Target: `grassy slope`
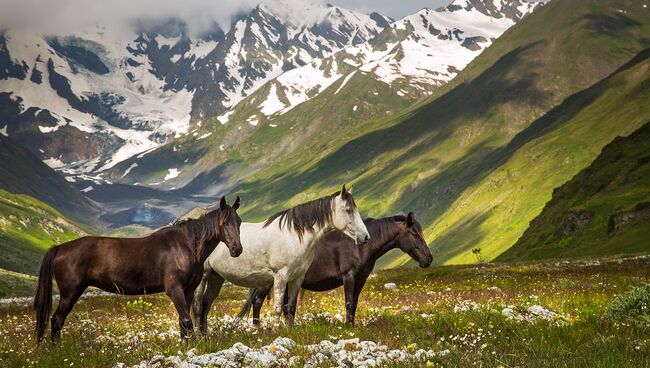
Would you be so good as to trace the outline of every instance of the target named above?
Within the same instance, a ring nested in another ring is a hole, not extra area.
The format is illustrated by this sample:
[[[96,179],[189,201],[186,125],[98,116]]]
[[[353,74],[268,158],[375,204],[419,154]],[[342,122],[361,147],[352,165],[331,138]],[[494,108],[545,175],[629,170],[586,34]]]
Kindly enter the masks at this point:
[[[57,211],[49,206],[31,197],[24,195],[19,195],[0,190],[0,255],[0,269],[8,270],[26,274],[36,274],[42,257],[46,249],[56,244],[72,240],[85,232],[72,223]],[[4,278],[4,274],[0,274],[0,278]]]
[[[0,134],[0,188],[13,193],[19,193],[28,195],[46,203],[78,221],[89,224],[93,224],[93,220],[96,216],[98,210],[94,204],[56,172],[34,156],[26,149]]]
[[[0,268],[0,297],[28,296],[33,295],[37,279],[35,276],[15,272],[6,270]]]
[[[602,152],[594,162],[571,180],[554,191],[552,200],[547,203],[542,213],[531,222],[530,226],[514,246],[496,259],[500,261],[583,256],[645,251],[650,251],[650,210],[638,211],[634,208],[650,206],[650,122],[646,125],[626,138],[618,138],[604,148]],[[568,213],[587,213],[591,220],[584,228],[564,235],[563,229]],[[638,217],[611,234],[607,227],[611,216],[625,211],[633,211],[638,212]]]
[[[447,241],[432,224],[448,215],[470,189],[485,181],[503,161],[488,160],[506,149],[514,137],[566,98],[607,76],[650,45],[650,11],[637,2],[606,1],[600,2],[554,0],[509,30],[465,69],[454,81],[438,90],[428,102],[386,118],[372,126],[373,131],[348,141],[344,139],[330,142],[335,149],[303,155],[255,174],[242,188],[246,204],[243,209],[247,218],[261,218],[270,212],[334,190],[343,182],[354,182],[359,204],[366,213],[375,216],[413,209],[428,226],[425,235],[437,245]],[[460,234],[480,231],[480,223],[489,223],[486,218],[474,216],[471,205],[464,213],[455,213],[454,232]],[[565,181],[592,160],[603,145],[616,135],[624,133],[617,126],[609,137],[582,152],[583,158],[568,166]],[[471,257],[455,257],[469,245],[461,238],[438,253],[438,262],[471,262]],[[493,243],[492,256],[512,245],[518,236]],[[485,204],[483,217],[490,217],[490,209],[498,209],[496,200]],[[512,224],[514,234],[524,232],[527,220]],[[503,229],[494,227],[486,230],[495,238]],[[512,189],[506,181],[500,189],[507,192]],[[534,208],[527,217],[529,221],[536,213]],[[406,259],[400,258],[390,265],[400,264]],[[619,13],[618,8],[624,8],[628,13]],[[546,194],[550,197],[551,185]]]
[[[492,259],[516,242],[528,225],[550,198],[553,189],[567,181],[595,158],[603,147],[618,135],[627,135],[650,120],[650,107],[647,103],[650,98],[650,52],[645,52],[628,66],[596,85],[569,98],[514,138],[511,143],[502,149],[491,153],[485,161],[493,166],[485,170],[489,174],[467,189],[433,225],[432,235],[438,256],[450,263],[467,263],[477,259],[470,251],[475,247],[482,248],[483,258]]]

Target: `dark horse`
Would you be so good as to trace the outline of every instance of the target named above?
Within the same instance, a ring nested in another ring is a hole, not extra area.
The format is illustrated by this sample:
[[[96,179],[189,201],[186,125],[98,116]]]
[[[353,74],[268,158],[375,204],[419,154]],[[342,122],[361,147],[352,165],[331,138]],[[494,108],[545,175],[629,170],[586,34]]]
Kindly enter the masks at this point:
[[[193,329],[189,313],[189,307],[195,289],[200,281],[205,260],[221,240],[226,244],[232,257],[238,257],[242,251],[239,234],[241,220],[236,212],[240,203],[239,196],[231,208],[222,196],[219,208],[209,212],[200,218],[178,221],[143,238],[84,237],[51,248],[45,255],[41,265],[34,303],[36,314],[36,327],[37,341],[40,342],[44,334],[52,303],[52,275],[54,274],[60,293],[60,301],[51,321],[51,336],[53,341],[58,339],[66,317],[86,288],[92,286],[117,294],[134,295],[165,292],[173,302],[179,314],[181,337],[187,336]]]
[[[397,248],[408,254],[424,268],[429,266],[432,261],[432,256],[423,236],[422,228],[412,212],[405,216],[396,216],[379,219],[367,218],[364,222],[370,234],[370,239],[369,243],[360,247],[353,247],[352,240],[339,231],[331,231],[317,246],[314,261],[308,269],[302,284],[302,288],[313,291],[328,291],[343,285],[345,290],[346,322],[353,325],[359,296],[361,291],[377,260],[391,249]],[[237,317],[245,317],[253,306],[253,323],[258,324],[262,305],[273,285],[265,287],[251,289],[248,300]],[[284,310],[285,316],[293,319],[295,312],[295,306],[285,306]]]

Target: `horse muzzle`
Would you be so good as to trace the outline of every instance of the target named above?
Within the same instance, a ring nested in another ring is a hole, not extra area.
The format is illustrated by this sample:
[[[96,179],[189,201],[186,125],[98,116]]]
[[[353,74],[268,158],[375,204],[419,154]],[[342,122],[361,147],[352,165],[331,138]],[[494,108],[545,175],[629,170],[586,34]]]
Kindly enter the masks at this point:
[[[368,243],[370,239],[370,238],[369,234],[362,234],[358,236],[357,235],[355,243],[360,246]]]
[[[428,256],[426,260],[422,261],[419,261],[419,266],[422,268],[426,268],[430,266],[432,262],[432,256]]]
[[[229,252],[231,256],[232,257],[236,257],[240,256],[243,251],[243,246],[242,248],[241,244],[235,244],[237,245],[229,246]]]

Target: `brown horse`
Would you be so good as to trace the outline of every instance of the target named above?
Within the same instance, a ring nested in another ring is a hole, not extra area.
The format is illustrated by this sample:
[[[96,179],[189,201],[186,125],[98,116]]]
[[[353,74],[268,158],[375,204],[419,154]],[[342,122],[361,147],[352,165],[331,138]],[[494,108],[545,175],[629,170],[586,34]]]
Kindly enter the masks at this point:
[[[146,237],[139,238],[84,237],[51,248],[45,255],[40,269],[34,304],[36,312],[36,333],[38,343],[42,339],[51,310],[52,298],[52,274],[56,279],[60,294],[60,301],[51,321],[51,336],[53,341],[58,339],[66,317],[86,288],[92,286],[117,294],[134,295],[165,292],[173,302],[179,315],[181,338],[186,337],[193,330],[189,309],[194,290],[200,282],[205,260],[213,251],[220,241],[226,244],[232,257],[238,257],[242,251],[239,234],[241,220],[236,211],[240,204],[239,196],[231,208],[222,196],[219,207],[199,218],[180,221],[159,230]]]
[[[346,322],[353,324],[360,293],[377,260],[391,249],[397,248],[408,254],[419,263],[420,267],[428,267],[432,261],[432,255],[424,239],[421,225],[410,212],[407,216],[396,216],[379,219],[367,218],[364,222],[370,234],[370,242],[360,247],[352,247],[351,239],[339,231],[331,231],[317,246],[314,260],[307,271],[301,288],[313,291],[328,291],[343,285],[345,290]],[[240,318],[247,316],[252,305],[253,309],[253,323],[258,324],[262,305],[273,285],[252,289],[248,299],[238,316]],[[289,319],[293,319],[296,309],[295,305],[285,305],[283,311]]]

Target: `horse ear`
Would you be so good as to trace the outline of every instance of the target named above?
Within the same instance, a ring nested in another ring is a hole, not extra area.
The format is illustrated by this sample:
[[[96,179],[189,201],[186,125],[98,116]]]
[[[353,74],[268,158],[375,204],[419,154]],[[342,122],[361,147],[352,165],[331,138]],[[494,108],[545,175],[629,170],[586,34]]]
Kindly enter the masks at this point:
[[[344,183],[341,191],[341,197],[344,198],[345,198],[345,197],[347,193],[347,191],[345,185]]]
[[[413,212],[409,212],[407,216],[407,225],[408,227],[412,227],[415,220],[415,214],[414,216]]]
[[[347,193],[352,194],[352,190],[353,188],[351,185],[350,188],[347,189]]]
[[[226,201],[225,196],[222,196],[222,197],[220,201],[220,208],[222,211],[226,209],[227,205]]]
[[[240,207],[240,203],[241,201],[239,196],[237,196],[235,201],[232,207],[235,211]]]

